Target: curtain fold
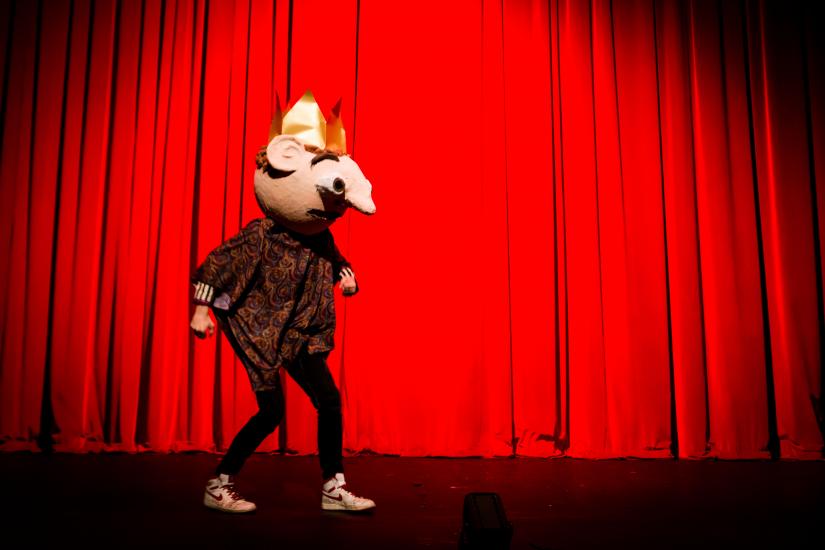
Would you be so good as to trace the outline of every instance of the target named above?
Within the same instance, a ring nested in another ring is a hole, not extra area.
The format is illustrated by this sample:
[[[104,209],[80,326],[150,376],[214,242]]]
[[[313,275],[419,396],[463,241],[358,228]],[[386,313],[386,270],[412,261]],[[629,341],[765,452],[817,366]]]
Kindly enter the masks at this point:
[[[339,99],[350,152],[371,181],[378,214],[369,218],[352,211],[331,228],[339,248],[352,263],[362,292],[348,299],[336,291],[337,345],[327,361],[344,398],[344,450],[415,456],[653,457],[822,459],[823,451],[823,253],[825,198],[825,45],[813,7],[767,1],[657,0],[469,0],[399,4],[365,0],[43,0],[0,5],[0,200],[8,209],[0,224],[0,438],[2,450],[149,451],[223,450],[257,407],[244,370],[223,335],[201,341],[191,334],[191,271],[215,247],[261,213],[254,198],[254,155],[265,142],[278,97],[283,108],[310,88],[327,115]],[[258,450],[315,453],[317,418],[308,398],[285,372],[286,419]]]

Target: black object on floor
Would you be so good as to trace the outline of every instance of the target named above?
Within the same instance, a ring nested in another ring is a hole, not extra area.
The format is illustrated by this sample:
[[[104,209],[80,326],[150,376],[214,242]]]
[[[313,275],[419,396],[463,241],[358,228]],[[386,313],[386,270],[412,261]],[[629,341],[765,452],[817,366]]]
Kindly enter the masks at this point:
[[[464,513],[459,547],[463,550],[505,550],[509,549],[513,530],[512,524],[507,520],[501,499],[497,493],[487,492],[473,492],[465,495],[463,511]]]

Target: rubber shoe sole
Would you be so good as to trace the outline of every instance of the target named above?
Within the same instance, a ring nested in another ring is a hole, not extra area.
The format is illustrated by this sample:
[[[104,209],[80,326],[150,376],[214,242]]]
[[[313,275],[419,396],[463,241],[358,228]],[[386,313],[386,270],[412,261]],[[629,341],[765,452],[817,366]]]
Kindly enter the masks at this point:
[[[332,500],[322,497],[322,501],[321,506],[323,510],[338,511],[363,511],[375,508],[375,503],[361,506],[348,506],[344,503]]]
[[[232,509],[221,506],[213,500],[215,499],[206,494],[204,496],[203,502],[206,507],[223,512],[237,514],[254,512],[257,509],[255,505],[250,509],[245,510],[241,509]]]

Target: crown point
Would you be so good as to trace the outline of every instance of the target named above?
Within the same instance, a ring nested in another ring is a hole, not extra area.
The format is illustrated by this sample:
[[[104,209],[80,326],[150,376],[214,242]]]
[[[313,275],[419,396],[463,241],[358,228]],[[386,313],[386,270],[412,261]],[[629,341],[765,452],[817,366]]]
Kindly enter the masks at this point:
[[[340,154],[346,154],[346,136],[340,117],[342,98],[334,105],[329,122],[325,119],[311,91],[307,90],[295,104],[285,114],[281,110],[279,97],[276,91],[276,98],[275,115],[271,125],[269,138],[270,142],[276,135],[287,134],[292,135],[300,139],[306,144],[322,149],[334,150]]]
[[[339,98],[338,100],[332,108],[331,112],[334,117],[339,117],[342,103],[342,98]]]

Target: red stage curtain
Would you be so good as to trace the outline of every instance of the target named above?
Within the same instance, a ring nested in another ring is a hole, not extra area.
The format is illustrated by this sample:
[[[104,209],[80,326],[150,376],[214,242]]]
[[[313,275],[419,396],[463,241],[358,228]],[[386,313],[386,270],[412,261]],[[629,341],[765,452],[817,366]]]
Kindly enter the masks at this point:
[[[823,249],[825,238],[825,41],[815,9],[802,3],[639,0],[472,0],[419,2],[211,0],[23,0],[0,3],[1,134],[0,301],[0,448],[74,451],[223,450],[256,407],[245,373],[223,335],[202,342],[191,335],[191,273],[209,251],[259,215],[252,184],[255,151],[265,142],[277,95],[289,102],[311,88],[326,113],[341,96],[350,152],[374,184],[375,217],[349,213],[332,227],[336,240],[355,268],[362,292],[350,299],[337,294],[338,332],[329,365],[344,397],[345,449],[404,455],[491,456],[822,458]],[[260,450],[315,452],[315,411],[286,373],[287,419]]]

